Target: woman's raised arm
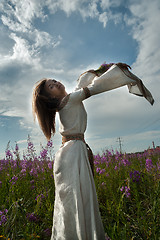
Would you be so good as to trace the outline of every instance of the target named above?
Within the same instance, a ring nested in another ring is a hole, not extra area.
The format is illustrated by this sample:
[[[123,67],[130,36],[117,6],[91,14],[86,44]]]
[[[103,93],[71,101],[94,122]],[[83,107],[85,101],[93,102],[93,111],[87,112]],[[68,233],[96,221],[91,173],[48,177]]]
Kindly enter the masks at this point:
[[[129,92],[139,96],[144,96],[153,106],[154,100],[151,94],[148,89],[144,86],[143,82],[136,76],[129,71],[127,67],[123,69],[117,64],[113,64],[109,69],[100,76],[98,77],[99,76],[94,77],[94,78],[91,84],[88,85],[88,89],[89,89],[91,95],[93,95],[108,91],[127,85],[129,89]]]

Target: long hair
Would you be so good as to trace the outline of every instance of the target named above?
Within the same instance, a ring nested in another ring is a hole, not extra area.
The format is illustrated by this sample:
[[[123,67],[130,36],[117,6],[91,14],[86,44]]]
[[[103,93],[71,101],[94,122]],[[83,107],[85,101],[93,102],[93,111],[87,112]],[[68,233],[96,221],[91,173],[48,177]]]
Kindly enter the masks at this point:
[[[32,108],[34,119],[37,117],[39,125],[47,139],[48,140],[50,140],[52,133],[54,136],[55,130],[55,120],[56,112],[60,102],[59,99],[55,98],[51,98],[47,92],[45,90],[45,84],[47,79],[43,78],[45,79],[40,80],[33,90],[32,103]]]

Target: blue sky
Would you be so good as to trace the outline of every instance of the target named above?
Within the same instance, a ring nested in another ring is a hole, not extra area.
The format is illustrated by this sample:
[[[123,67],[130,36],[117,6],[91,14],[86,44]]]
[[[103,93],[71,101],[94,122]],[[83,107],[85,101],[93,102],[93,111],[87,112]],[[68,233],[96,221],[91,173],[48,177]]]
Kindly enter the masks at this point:
[[[33,121],[31,106],[32,89],[35,82],[44,77],[51,77],[62,81],[66,86],[67,92],[74,90],[78,76],[87,69],[98,68],[104,61],[108,62],[125,62],[132,66],[132,71],[142,79],[145,85],[152,93],[155,100],[154,106],[152,106],[143,98],[137,97],[128,93],[127,87],[125,87],[95,96],[84,102],[88,113],[88,125],[86,133],[86,140],[95,153],[105,148],[112,149],[118,149],[119,147],[117,140],[118,136],[122,138],[122,150],[129,152],[141,151],[151,146],[153,140],[156,145],[160,145],[160,112],[159,105],[160,71],[159,65],[160,55],[160,32],[159,28],[160,16],[160,0],[155,0],[151,1],[147,0],[70,0],[49,0],[45,1],[41,0],[24,1],[14,0],[2,0],[0,4],[0,10],[1,14],[0,23],[0,156],[3,157],[8,141],[11,141],[9,146],[14,147],[17,141],[21,150],[25,149],[28,133],[30,136],[38,151],[41,142],[45,145],[46,141],[38,126]],[[55,137],[53,139],[56,152],[61,143],[61,138],[58,132],[58,116],[56,122],[57,129]]]

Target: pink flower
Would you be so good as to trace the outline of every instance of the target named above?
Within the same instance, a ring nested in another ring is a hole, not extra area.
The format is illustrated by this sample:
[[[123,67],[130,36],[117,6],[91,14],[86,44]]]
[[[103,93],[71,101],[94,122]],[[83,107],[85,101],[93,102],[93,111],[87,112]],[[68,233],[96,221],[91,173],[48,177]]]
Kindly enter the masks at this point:
[[[146,159],[146,164],[145,162],[146,169],[148,172],[152,170],[153,166],[152,160],[150,159]]]

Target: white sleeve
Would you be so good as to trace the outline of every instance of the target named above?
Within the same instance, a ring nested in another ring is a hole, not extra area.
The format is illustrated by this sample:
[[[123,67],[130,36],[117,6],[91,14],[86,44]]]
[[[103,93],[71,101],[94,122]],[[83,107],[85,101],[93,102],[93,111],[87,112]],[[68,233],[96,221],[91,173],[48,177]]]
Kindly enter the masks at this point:
[[[128,70],[121,70],[115,63],[109,70],[104,73],[99,77],[96,76],[92,81],[92,82],[88,87],[89,90],[91,95],[93,95],[108,91],[114,89],[121,87],[128,84],[129,92],[135,94],[139,96],[144,96],[152,105],[154,102],[153,97],[146,87],[145,87],[140,79],[134,75]]]
[[[85,88],[81,88],[72,92],[70,95],[70,101],[74,103],[74,104],[77,103],[81,102],[87,98],[91,96],[90,93],[89,89],[86,87]]]
[[[93,73],[87,71],[87,72],[84,73],[80,75],[80,77],[78,79],[78,83],[75,90],[79,90],[78,89],[87,87],[90,83],[91,84],[96,75]]]

